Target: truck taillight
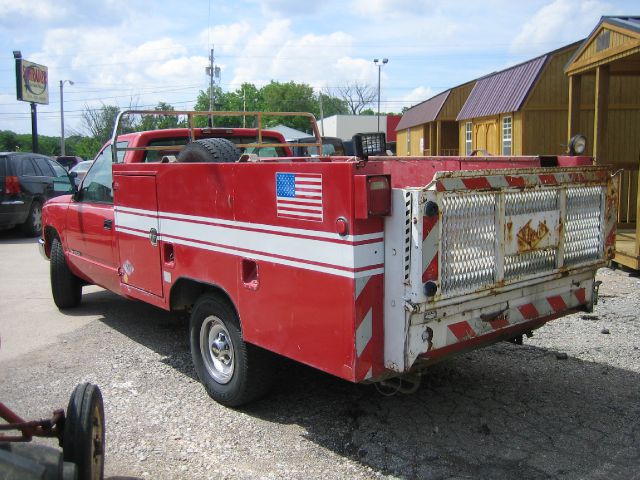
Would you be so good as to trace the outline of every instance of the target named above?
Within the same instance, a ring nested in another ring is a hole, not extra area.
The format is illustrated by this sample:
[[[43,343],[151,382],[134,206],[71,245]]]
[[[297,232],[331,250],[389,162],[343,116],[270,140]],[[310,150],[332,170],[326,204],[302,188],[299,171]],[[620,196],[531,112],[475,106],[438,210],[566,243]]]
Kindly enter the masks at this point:
[[[384,216],[390,214],[391,198],[390,176],[386,175],[375,175],[371,176],[361,175],[355,175],[355,217],[358,219],[365,219],[374,216]]]
[[[5,184],[4,193],[7,195],[16,195],[20,193],[20,185],[19,180],[17,176],[5,176]]]

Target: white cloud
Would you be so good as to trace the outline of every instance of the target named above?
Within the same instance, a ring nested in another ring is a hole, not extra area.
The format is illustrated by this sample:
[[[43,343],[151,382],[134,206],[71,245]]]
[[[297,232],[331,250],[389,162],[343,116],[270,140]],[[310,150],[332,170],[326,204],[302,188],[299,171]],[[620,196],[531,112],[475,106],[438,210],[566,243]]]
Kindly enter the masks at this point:
[[[204,45],[213,45],[215,49],[214,55],[223,54],[231,55],[239,53],[246,43],[247,39],[251,34],[253,30],[252,25],[244,21],[242,22],[224,25],[218,25],[212,28],[203,30],[199,36],[200,42]]]
[[[55,21],[53,20],[64,18],[68,11],[64,6],[56,5],[49,1],[45,0],[31,0],[27,2],[11,0],[0,0],[0,16],[3,20],[3,23],[9,19],[17,20],[16,17],[23,17],[41,21]]]
[[[543,7],[528,21],[524,25],[512,42],[511,50],[516,52],[523,51],[530,51],[532,45],[540,46],[542,51],[546,51],[562,45],[579,39],[595,27],[603,11],[607,11],[608,5],[597,0],[555,0]]]
[[[395,108],[399,111],[401,111],[403,107],[410,107],[430,98],[434,96],[437,93],[430,87],[419,86],[413,89],[412,91],[398,99],[401,104]]]
[[[354,12],[365,17],[373,17],[383,19],[387,19],[392,16],[405,16],[409,13],[415,14],[417,11],[420,16],[427,14],[425,13],[436,11],[438,3],[433,1],[425,0],[353,0],[351,7]]]

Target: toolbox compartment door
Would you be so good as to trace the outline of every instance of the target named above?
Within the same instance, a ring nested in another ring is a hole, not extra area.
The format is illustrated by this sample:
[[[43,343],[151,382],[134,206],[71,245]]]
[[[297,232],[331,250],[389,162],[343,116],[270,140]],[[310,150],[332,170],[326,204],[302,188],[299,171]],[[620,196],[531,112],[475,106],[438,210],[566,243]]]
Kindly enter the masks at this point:
[[[156,183],[156,177],[152,175],[137,174],[133,175],[120,174],[114,176],[115,225],[119,260],[119,275],[123,284],[159,297],[163,297],[163,286],[161,272],[160,237]]]

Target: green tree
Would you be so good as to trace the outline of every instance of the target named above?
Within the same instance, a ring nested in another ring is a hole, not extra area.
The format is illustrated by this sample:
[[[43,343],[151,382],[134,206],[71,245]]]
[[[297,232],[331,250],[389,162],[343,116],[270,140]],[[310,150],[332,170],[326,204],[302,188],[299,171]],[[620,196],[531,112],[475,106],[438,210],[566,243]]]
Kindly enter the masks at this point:
[[[197,111],[229,111],[234,110],[231,106],[231,101],[230,94],[223,92],[219,85],[213,85],[213,104],[210,109],[210,94],[211,89],[199,92],[194,109]],[[232,117],[224,117],[216,116],[211,118],[211,121],[214,126],[229,127],[238,127],[238,120]],[[197,116],[194,122],[196,126],[203,127],[209,125],[209,118],[206,116]]]
[[[142,115],[139,124],[136,125],[136,129],[141,130],[148,130],[165,129],[182,127],[186,126],[186,122],[182,120],[176,115]],[[159,102],[153,111],[167,111],[171,112],[176,110],[173,106],[165,102]]]
[[[214,106],[216,111],[251,112],[286,112],[295,111],[312,113],[316,118],[320,118],[320,95],[322,97],[324,116],[348,113],[349,109],[347,103],[343,100],[325,93],[314,94],[313,88],[309,85],[292,82],[283,83],[273,81],[259,89],[255,85],[248,83],[243,84],[233,92],[223,92],[219,86],[214,86]],[[281,124],[311,133],[311,127],[308,119],[301,117],[278,116],[274,117],[264,116],[263,127],[271,127]],[[234,117],[214,117],[214,125],[225,127],[256,127],[256,117],[232,116]],[[208,111],[210,102],[209,97],[209,90],[199,92],[194,109],[198,111]],[[208,119],[200,116],[196,121],[196,126],[206,126]]]
[[[335,115],[344,114],[350,114],[349,108],[346,101],[337,97],[332,96],[326,93],[319,92],[317,96],[319,104],[322,99],[323,114],[325,118]]]
[[[101,145],[105,143],[111,138],[117,116],[121,109],[116,105],[107,105],[103,103],[100,108],[91,108],[85,105],[82,115],[82,126],[87,133]],[[134,132],[136,129],[136,119],[132,116],[125,116],[118,134]]]
[[[0,151],[6,152],[10,152],[15,151],[19,148],[19,142],[16,133],[11,131],[4,130],[0,132]]]
[[[319,115],[319,104],[314,94],[312,87],[306,84],[298,84],[294,82],[283,83],[272,81],[261,89],[264,103],[263,106],[265,112],[308,112],[313,113],[317,118]],[[273,117],[267,117],[264,122],[267,127],[282,124],[311,134],[311,126],[309,120],[305,118],[296,116],[275,116]]]

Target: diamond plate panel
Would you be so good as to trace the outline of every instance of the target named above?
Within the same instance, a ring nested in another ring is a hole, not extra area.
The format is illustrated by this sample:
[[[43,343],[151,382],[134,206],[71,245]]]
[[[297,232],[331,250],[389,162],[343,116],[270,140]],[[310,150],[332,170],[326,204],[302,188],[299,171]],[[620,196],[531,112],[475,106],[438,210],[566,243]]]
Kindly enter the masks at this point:
[[[442,280],[442,293],[447,294],[459,294],[473,291],[486,286],[491,285],[495,282],[496,250],[496,194],[488,193],[482,193],[463,195],[455,193],[443,197],[442,238],[442,253],[444,262]]]
[[[603,238],[602,213],[604,202],[605,189],[599,185],[591,187],[567,188],[567,212],[565,228],[565,242],[564,265],[569,266],[601,259],[603,255]]]

